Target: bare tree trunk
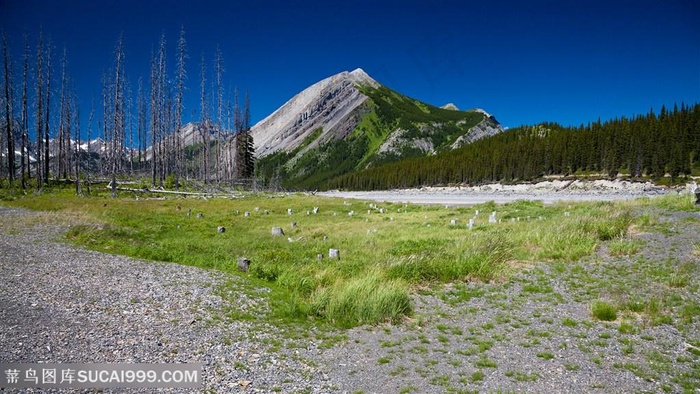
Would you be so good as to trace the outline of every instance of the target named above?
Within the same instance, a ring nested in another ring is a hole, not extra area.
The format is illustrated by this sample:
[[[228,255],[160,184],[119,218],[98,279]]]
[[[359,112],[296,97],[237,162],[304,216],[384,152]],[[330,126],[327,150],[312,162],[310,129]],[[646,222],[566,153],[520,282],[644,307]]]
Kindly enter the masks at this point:
[[[40,30],[37,47],[37,68],[36,91],[36,119],[37,125],[36,136],[37,140],[36,155],[36,190],[40,191],[43,183],[42,176],[42,162],[41,157],[42,149],[43,116],[43,64],[43,34]]]
[[[156,153],[157,145],[158,115],[157,96],[158,98],[156,75],[156,64],[155,57],[152,53],[151,66],[151,143],[151,163],[152,181],[151,183],[152,187],[156,187],[157,167],[157,151]]]
[[[51,85],[51,73],[52,45],[50,39],[47,44],[47,53],[46,76],[46,116],[44,124],[45,129],[44,130],[44,183],[48,186],[49,182],[50,166],[50,149],[49,145],[50,133],[50,107]]]
[[[72,115],[72,111],[70,103],[70,98],[68,98],[67,101],[65,120],[65,127],[63,139],[64,148],[62,160],[63,164],[62,170],[63,170],[62,178],[67,180],[70,169],[69,154],[72,150],[71,146],[71,137]]]
[[[222,120],[223,98],[223,85],[222,81],[224,69],[223,60],[223,56],[219,47],[217,46],[215,54],[215,65],[214,63],[215,70],[217,102],[217,128],[216,151],[216,173],[217,179],[221,178],[220,174],[221,166],[220,160],[221,154],[221,138]]]
[[[137,103],[137,122],[138,144],[138,167],[140,171],[143,167],[143,155],[146,149],[145,145],[146,143],[146,110],[143,95],[143,82],[140,76],[138,80]]]
[[[181,26],[180,36],[178,42],[177,85],[176,112],[176,151],[177,153],[175,173],[175,187],[176,191],[179,191],[179,186],[181,171],[184,165],[184,154],[181,139],[182,118],[184,83],[186,76],[185,61],[187,57],[185,34],[184,26]]]
[[[27,153],[28,143],[27,139],[28,131],[28,106],[27,102],[28,74],[29,50],[29,44],[26,34],[24,40],[25,47],[23,63],[22,102],[22,110],[21,123],[22,121],[20,158],[21,164],[21,185],[23,192],[26,188],[25,171],[27,171],[27,178],[31,177],[29,163],[27,160],[25,169],[25,155],[28,159],[29,155]]]
[[[201,97],[202,119],[200,127],[200,132],[202,136],[203,145],[202,158],[203,179],[205,184],[209,184],[208,173],[209,138],[210,134],[209,130],[208,109],[206,101],[206,65],[204,55],[202,52],[201,63]]]
[[[87,193],[89,196],[91,191],[90,188],[91,160],[90,146],[91,148],[91,129],[94,117],[95,110],[94,101],[94,97],[91,101],[91,108],[88,121],[87,140],[87,152],[88,162],[86,168],[86,181]]]
[[[157,78],[158,88],[159,122],[158,126],[160,150],[160,162],[159,164],[161,169],[159,179],[159,186],[163,187],[163,182],[167,171],[166,164],[166,152],[164,140],[166,137],[168,121],[166,109],[167,101],[166,82],[167,78],[166,67],[166,45],[165,34],[162,32],[160,43],[158,62]]]
[[[81,140],[80,135],[80,116],[77,97],[74,90],[73,95],[73,104],[75,107],[75,121],[76,123],[74,128],[75,132],[75,147],[73,155],[73,160],[75,175],[75,185],[76,195],[81,195],[80,174],[80,144]]]
[[[117,46],[115,67],[114,100],[114,118],[112,138],[112,151],[111,174],[111,191],[112,197],[116,197],[116,177],[118,169],[118,162],[121,156],[121,143],[124,134],[123,109],[123,76],[122,63],[124,55],[123,46],[123,38],[120,36]]]
[[[7,150],[8,172],[8,180],[10,188],[12,188],[15,174],[14,138],[12,130],[12,107],[11,86],[10,63],[7,40],[5,34],[2,34],[3,46],[4,69],[5,101],[6,128],[7,138]]]
[[[68,109],[66,99],[67,79],[66,75],[67,59],[67,51],[64,45],[62,60],[61,61],[61,83],[59,103],[59,118],[58,141],[58,151],[55,170],[56,170],[57,177],[66,177],[66,158],[63,156],[66,154],[65,145],[65,141],[66,127],[68,127],[67,119],[66,118]]]

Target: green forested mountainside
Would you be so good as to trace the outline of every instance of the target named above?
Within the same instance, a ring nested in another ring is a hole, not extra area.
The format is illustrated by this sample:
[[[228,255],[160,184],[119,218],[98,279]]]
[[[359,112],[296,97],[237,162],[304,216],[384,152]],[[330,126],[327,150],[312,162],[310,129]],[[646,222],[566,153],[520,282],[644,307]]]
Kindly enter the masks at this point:
[[[322,134],[313,132],[301,145],[291,152],[280,151],[262,158],[257,163],[259,175],[272,183],[279,182],[283,187],[295,189],[314,189],[319,187],[330,179],[352,172],[413,157],[421,157],[429,153],[417,146],[416,141],[420,141],[425,146],[432,146],[432,152],[442,152],[450,149],[450,145],[476,125],[486,118],[482,112],[448,110],[436,107],[405,96],[383,86],[376,88],[368,86],[359,86],[360,91],[369,98],[358,112],[358,124],[346,137],[321,142],[316,148],[303,150]],[[402,130],[400,141],[394,144],[394,148],[380,153],[380,148],[398,129]]]
[[[332,179],[322,186],[326,189],[346,189],[363,190],[416,187],[428,185],[467,184],[502,181],[506,182],[529,181],[548,175],[571,175],[591,173],[601,173],[612,177],[622,173],[635,177],[647,176],[657,179],[668,174],[672,179],[688,175],[700,173],[700,103],[689,107],[683,104],[670,110],[662,107],[658,114],[653,111],[630,119],[623,117],[604,122],[598,121],[577,127],[564,127],[551,123],[516,128],[475,142],[459,149],[434,156],[408,159],[348,174]]]

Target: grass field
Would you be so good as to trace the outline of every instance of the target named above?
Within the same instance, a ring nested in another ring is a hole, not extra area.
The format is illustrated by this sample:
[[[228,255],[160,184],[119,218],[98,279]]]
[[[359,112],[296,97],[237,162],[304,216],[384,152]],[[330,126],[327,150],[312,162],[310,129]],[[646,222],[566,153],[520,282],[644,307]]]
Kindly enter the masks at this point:
[[[684,210],[693,209],[694,197],[674,196],[617,203],[583,203],[546,206],[538,202],[521,201],[500,206],[490,202],[469,208],[435,207],[332,199],[300,194],[238,194],[229,198],[161,198],[123,193],[117,199],[104,196],[76,197],[70,189],[54,189],[43,194],[14,198],[4,196],[2,204],[51,212],[53,220],[62,220],[71,225],[66,238],[91,249],[159,261],[172,262],[236,273],[271,289],[270,303],[275,317],[286,320],[320,320],[342,327],[398,321],[412,314],[411,293],[440,284],[456,282],[505,282],[513,272],[544,262],[573,262],[593,253],[602,242],[610,240],[613,253],[629,254],[639,247],[627,239],[631,228],[653,225],[654,218],[644,214],[632,215],[652,206]],[[245,257],[252,261],[248,273],[238,271],[238,257]],[[282,227],[284,236],[272,236],[272,227]],[[329,259],[329,249],[338,249],[339,259]],[[495,224],[488,218],[495,211]],[[216,232],[219,226],[225,226],[225,232]]]

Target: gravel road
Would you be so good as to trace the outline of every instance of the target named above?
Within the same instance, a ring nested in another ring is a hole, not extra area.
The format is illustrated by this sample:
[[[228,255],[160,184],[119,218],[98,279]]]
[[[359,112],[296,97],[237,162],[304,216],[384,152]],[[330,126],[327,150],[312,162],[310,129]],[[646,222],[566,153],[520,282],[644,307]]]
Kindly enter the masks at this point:
[[[255,320],[238,320],[236,312],[253,311],[263,317],[266,312],[265,289],[251,289],[241,278],[181,265],[144,261],[86,250],[65,243],[62,238],[67,226],[48,223],[26,226],[43,214],[0,206],[0,363],[60,362],[65,363],[162,363],[203,362],[204,392],[363,393],[397,393],[488,392],[501,391],[565,393],[596,392],[603,393],[680,391],[700,392],[697,367],[700,357],[689,351],[699,338],[700,324],[696,318],[681,332],[674,324],[648,325],[633,320],[634,330],[622,332],[619,321],[607,323],[592,320],[589,308],[593,286],[615,295],[616,283],[604,282],[615,273],[626,273],[618,290],[638,291],[644,297],[655,285],[644,274],[638,258],[611,258],[603,249],[594,259],[564,266],[544,264],[526,271],[506,283],[462,285],[415,297],[416,314],[399,326],[382,325],[335,332],[309,330],[303,337]],[[672,245],[679,260],[694,264],[694,277],[677,295],[699,306],[697,259],[691,246],[700,241],[695,213],[663,217],[675,228],[671,234],[642,234],[645,244],[643,254],[653,261],[664,258]],[[331,346],[323,338],[344,338]],[[545,283],[543,292],[527,290]],[[190,392],[171,388],[163,392]]]

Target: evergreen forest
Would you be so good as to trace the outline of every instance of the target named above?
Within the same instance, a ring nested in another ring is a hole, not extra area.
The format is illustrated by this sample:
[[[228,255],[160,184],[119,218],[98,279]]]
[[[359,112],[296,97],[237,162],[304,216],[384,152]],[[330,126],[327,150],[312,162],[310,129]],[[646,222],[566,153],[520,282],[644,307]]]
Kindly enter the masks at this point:
[[[413,158],[366,169],[334,178],[324,184],[323,189],[369,190],[444,185],[481,184],[491,182],[504,182],[511,183],[537,180],[547,176],[597,176],[614,177],[623,176],[633,179],[652,179],[658,182],[679,182],[692,175],[700,175],[700,104],[688,105],[682,104],[670,110],[663,106],[658,113],[654,111],[631,118],[622,117],[603,122],[598,121],[576,127],[566,127],[553,123],[513,128],[489,138],[482,139],[458,149],[427,157]]]

